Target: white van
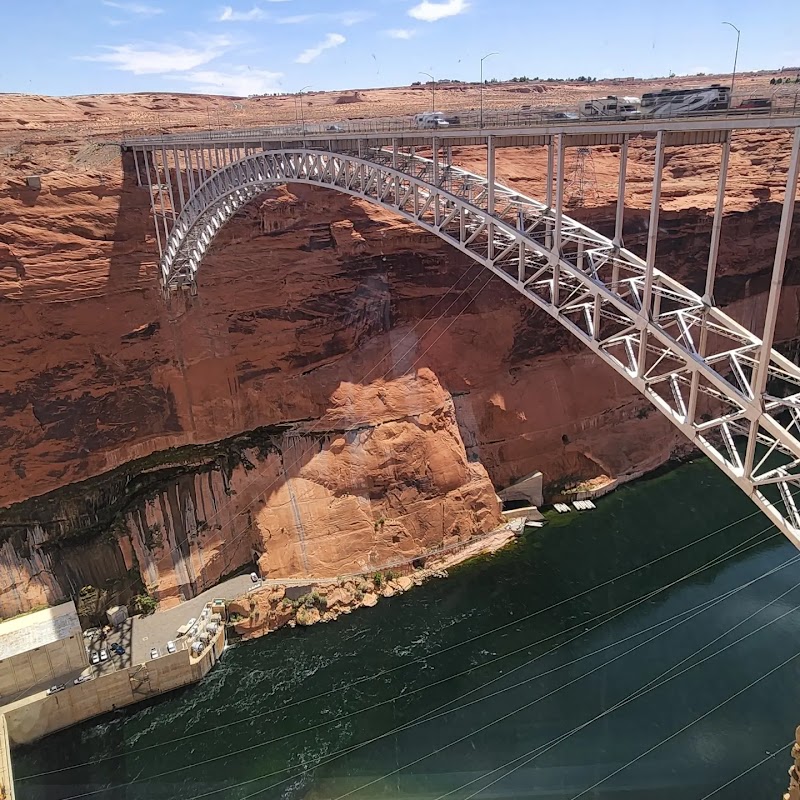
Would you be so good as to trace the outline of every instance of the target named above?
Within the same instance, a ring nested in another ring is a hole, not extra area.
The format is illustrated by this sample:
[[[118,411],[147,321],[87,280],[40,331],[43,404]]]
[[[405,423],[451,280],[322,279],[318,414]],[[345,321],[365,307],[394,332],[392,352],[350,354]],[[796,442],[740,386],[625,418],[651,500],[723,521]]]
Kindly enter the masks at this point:
[[[444,112],[425,112],[414,117],[414,121],[417,127],[423,129],[432,129],[449,127],[449,123],[445,118]]]

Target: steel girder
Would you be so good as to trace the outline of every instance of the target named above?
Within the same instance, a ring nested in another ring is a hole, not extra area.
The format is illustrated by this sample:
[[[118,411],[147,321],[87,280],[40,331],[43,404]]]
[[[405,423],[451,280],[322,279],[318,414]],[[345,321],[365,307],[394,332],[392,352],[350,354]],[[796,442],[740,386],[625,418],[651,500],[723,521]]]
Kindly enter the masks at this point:
[[[220,167],[187,198],[172,228],[161,259],[162,284],[166,293],[183,285],[194,289],[197,271],[216,234],[237,211],[274,184],[301,183],[325,186],[382,205],[443,239],[485,267],[555,319],[635,387],[736,483],[795,545],[800,547],[800,514],[794,499],[800,479],[800,369],[776,351],[762,351],[762,340],[709,302],[624,248],[563,214],[561,197],[552,208],[460,168],[396,150],[372,149],[356,154],[294,149],[253,153]]]

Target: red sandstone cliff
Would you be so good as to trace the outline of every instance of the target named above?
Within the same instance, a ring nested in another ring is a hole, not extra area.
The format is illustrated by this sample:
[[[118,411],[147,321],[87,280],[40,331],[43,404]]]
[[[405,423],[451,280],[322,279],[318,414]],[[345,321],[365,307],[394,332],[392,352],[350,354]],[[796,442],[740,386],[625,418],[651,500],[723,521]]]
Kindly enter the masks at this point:
[[[244,211],[221,234],[202,267],[198,298],[166,307],[159,296],[147,195],[121,169],[118,147],[82,142],[16,142],[0,166],[0,395],[0,506],[59,489],[63,493],[10,512],[0,524],[0,613],[6,614],[68,595],[76,586],[134,575],[164,599],[193,592],[254,557],[273,575],[343,573],[492,526],[498,518],[491,482],[498,488],[539,468],[548,484],[606,474],[613,477],[639,473],[663,463],[681,442],[678,433],[623,381],[538,310],[441,243],[390,213],[335,193],[299,187],[274,190]],[[731,166],[731,196],[723,236],[718,300],[744,296],[734,307],[737,317],[758,319],[774,244],[784,168],[776,138],[744,136],[735,142]],[[113,529],[104,533],[79,518],[100,507],[105,489],[88,513],[85,498],[94,492],[69,485],[148,456],[174,467],[166,448],[220,440],[262,426],[284,426],[274,450],[255,462],[224,471],[205,462],[192,475],[189,455],[178,460],[182,474],[125,506],[124,490],[114,488],[119,514]],[[658,263],[694,286],[702,282],[717,149],[670,152]],[[592,151],[596,179],[575,215],[606,231],[612,222],[617,156],[611,147]],[[632,146],[626,243],[636,250],[646,236],[646,178],[652,167],[651,147]],[[499,179],[535,196],[542,196],[544,152],[534,149],[500,151]],[[797,290],[787,287],[781,338],[798,338]],[[457,162],[480,170],[480,152],[456,151]],[[21,178],[42,173],[42,191],[27,189]],[[790,283],[800,249],[796,232],[791,245]]]

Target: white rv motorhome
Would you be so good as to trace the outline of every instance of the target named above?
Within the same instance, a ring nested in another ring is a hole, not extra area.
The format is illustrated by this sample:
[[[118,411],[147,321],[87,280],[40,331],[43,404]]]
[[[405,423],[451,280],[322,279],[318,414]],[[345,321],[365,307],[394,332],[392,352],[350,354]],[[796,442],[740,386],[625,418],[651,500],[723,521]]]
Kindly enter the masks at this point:
[[[666,117],[687,115],[704,112],[711,112],[728,109],[730,105],[730,87],[715,85],[710,87],[691,89],[672,90],[666,89],[656,93],[645,93],[642,97],[642,111],[643,115],[655,117]]]
[[[621,117],[626,118],[638,115],[640,102],[638,97],[626,97],[608,96],[605,98],[588,100],[581,104],[579,109],[582,116],[591,117]]]
[[[426,113],[417,114],[414,118],[414,122],[418,128],[427,129],[431,129],[447,127],[449,126],[449,122],[447,121],[443,112],[424,112]]]

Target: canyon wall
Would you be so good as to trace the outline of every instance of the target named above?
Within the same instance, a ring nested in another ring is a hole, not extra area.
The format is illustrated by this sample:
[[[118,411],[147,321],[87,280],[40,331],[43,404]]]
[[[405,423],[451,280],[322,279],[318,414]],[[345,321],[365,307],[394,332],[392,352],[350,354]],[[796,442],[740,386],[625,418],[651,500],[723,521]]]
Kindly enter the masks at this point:
[[[602,474],[622,478],[656,467],[686,446],[681,437],[628,383],[577,344],[557,323],[452,249],[388,212],[330,191],[293,186],[274,189],[244,210],[221,233],[200,272],[199,296],[164,303],[160,296],[148,199],[113,145],[80,142],[18,143],[0,168],[9,191],[0,196],[0,505],[9,507],[0,514],[0,613],[5,615],[70,596],[87,584],[124,596],[146,589],[167,603],[196,592],[253,559],[268,576],[342,575],[487,529],[499,520],[494,491],[540,469],[547,489]],[[760,320],[780,211],[781,152],[743,137],[732,153],[732,197],[725,222],[717,300],[730,302],[737,319]],[[690,285],[701,285],[715,190],[713,171],[718,148],[670,153],[658,264]],[[595,191],[573,215],[606,231],[613,225],[616,153],[612,147],[594,149]],[[643,190],[653,155],[649,143],[632,146],[625,245],[637,251],[644,244],[649,199]],[[544,150],[501,150],[498,178],[534,196],[543,196]],[[800,237],[793,233],[780,338],[798,339],[797,271]],[[455,152],[457,162],[480,170],[480,152]],[[33,170],[43,175],[41,191],[26,188],[21,178]]]

